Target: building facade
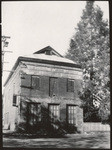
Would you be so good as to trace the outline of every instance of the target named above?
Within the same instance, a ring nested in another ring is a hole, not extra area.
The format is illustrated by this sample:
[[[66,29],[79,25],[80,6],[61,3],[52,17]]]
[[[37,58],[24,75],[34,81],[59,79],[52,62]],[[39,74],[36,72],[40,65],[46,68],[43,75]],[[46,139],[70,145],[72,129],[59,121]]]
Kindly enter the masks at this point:
[[[83,110],[81,107],[81,101],[79,97],[79,92],[81,92],[82,84],[82,71],[80,65],[77,64],[70,60],[65,58],[62,56],[52,48],[48,46],[36,52],[29,56],[19,57],[14,66],[9,76],[4,85],[5,86],[3,96],[3,125],[4,129],[8,129],[12,131],[16,131],[19,127],[26,130],[30,127],[37,126],[39,121],[40,122],[47,117],[42,117],[42,113],[45,108],[54,123],[56,120],[77,126],[79,131],[83,131]]]

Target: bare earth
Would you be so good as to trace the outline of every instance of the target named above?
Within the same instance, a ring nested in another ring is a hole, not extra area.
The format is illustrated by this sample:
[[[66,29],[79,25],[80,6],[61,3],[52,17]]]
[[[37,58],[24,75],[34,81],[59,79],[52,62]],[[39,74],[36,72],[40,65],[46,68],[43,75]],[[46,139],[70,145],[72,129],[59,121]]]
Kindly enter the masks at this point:
[[[94,148],[99,149],[101,148],[106,149],[110,149],[110,132],[90,132],[92,133],[76,134],[67,135],[67,137],[63,138],[28,138],[25,139],[17,137],[16,138],[12,137],[3,137],[3,147],[13,147],[20,148],[18,147],[25,148]]]

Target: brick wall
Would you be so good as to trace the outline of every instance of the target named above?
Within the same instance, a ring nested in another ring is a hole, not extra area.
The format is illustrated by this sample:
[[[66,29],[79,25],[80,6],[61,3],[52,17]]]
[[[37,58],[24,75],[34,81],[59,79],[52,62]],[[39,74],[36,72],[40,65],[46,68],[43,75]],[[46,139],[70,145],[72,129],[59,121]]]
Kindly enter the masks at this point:
[[[50,89],[49,85],[50,83],[49,81],[50,77],[46,76],[38,76],[40,79],[40,88],[41,89],[37,90],[33,88],[32,89],[31,83],[32,83],[31,79],[31,75],[22,75],[25,77],[21,79],[21,95],[29,96],[33,97],[37,97],[44,98],[51,96],[48,94],[50,93]],[[68,99],[72,99],[77,98],[75,99],[79,98],[79,95],[78,94],[82,87],[81,84],[82,81],[78,79],[76,80],[74,80],[74,92],[67,92],[67,78],[59,78],[61,77],[57,78],[57,82],[58,88],[56,97],[59,97],[63,99],[65,98]]]
[[[64,67],[66,68],[57,68],[56,66],[52,66],[52,65],[48,67],[47,64],[45,67],[45,65],[41,67],[36,65],[35,67],[30,65],[29,69],[23,70],[23,74],[21,80],[21,94],[24,100],[31,102],[31,101],[39,103],[41,103],[41,105],[46,107],[47,110],[48,108],[48,104],[53,103],[61,104],[60,105],[60,120],[66,122],[67,120],[67,104],[72,104],[76,105],[77,109],[76,119],[77,121],[77,126],[79,131],[82,131],[83,125],[83,113],[81,107],[80,109],[81,102],[78,94],[82,87],[81,82],[82,84],[81,74],[81,70],[77,70],[70,68],[71,69]],[[57,93],[56,95],[52,97],[48,94],[50,94],[50,86],[49,88],[50,82],[50,78],[52,77],[56,77],[57,87]],[[41,89],[37,90],[31,87],[32,81],[32,77],[33,75],[37,75],[40,79],[40,88]],[[67,92],[67,78],[74,79],[74,92]],[[55,68],[52,68],[53,67]]]
[[[60,119],[65,122],[67,118],[66,113],[67,115],[67,104],[72,104],[77,105],[78,109],[76,117],[77,121],[77,126],[79,126],[81,131],[80,121],[81,123],[83,119],[81,116],[82,110],[78,107],[80,107],[81,102],[79,98],[78,93],[81,89],[82,73],[81,69],[68,67],[57,66],[53,65],[42,64],[38,64],[27,62],[23,62],[27,64],[27,68],[21,68],[21,63],[17,68],[15,72],[10,79],[7,84],[5,88],[4,95],[4,102],[5,106],[4,110],[4,114],[8,112],[9,114],[9,121],[10,129],[13,130],[20,124],[20,128],[26,128],[28,114],[27,116],[27,102],[33,102],[40,103],[42,107],[43,106],[45,106],[47,110],[48,108],[48,104],[52,103],[56,103],[60,105]],[[56,77],[57,79],[57,93],[55,96],[51,97],[49,91],[50,87],[49,86],[50,77]],[[36,89],[31,87],[31,77],[32,75],[36,75],[40,77],[40,88],[41,89],[37,90]],[[68,78],[73,79],[75,80],[74,85],[75,89],[73,93],[71,92],[67,92],[67,80]],[[13,106],[12,107],[13,94],[16,94],[18,97],[18,105],[17,107]],[[15,93],[13,90],[13,85],[15,82]]]

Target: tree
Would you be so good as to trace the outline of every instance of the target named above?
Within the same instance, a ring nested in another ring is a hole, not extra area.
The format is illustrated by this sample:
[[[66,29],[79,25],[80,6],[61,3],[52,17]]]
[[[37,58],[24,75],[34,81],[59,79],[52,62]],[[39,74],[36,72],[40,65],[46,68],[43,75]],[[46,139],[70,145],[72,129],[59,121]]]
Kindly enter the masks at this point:
[[[94,6],[94,1],[87,1],[86,4],[85,8],[83,11],[80,22],[77,25],[77,30],[75,34],[72,38],[70,42],[70,46],[68,51],[66,55],[66,57],[71,59],[77,63],[81,64],[81,66],[83,70],[83,76],[84,86],[83,91],[81,95],[81,97],[83,100],[84,104],[85,116],[85,120],[89,120],[87,119],[95,113],[98,118],[98,114],[103,121],[104,118],[104,120],[108,119],[108,118],[110,111],[109,105],[110,103],[110,55],[109,50],[110,52],[109,46],[110,48],[109,37],[109,32],[108,21],[103,20],[103,13],[99,6]],[[100,104],[99,109],[94,107],[93,102],[93,94],[100,98],[101,100]]]

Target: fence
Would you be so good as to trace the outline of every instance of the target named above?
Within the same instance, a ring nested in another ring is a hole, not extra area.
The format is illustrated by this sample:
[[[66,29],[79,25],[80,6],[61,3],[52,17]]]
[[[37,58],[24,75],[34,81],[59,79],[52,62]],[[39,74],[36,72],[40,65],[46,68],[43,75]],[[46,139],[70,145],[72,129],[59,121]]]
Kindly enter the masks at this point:
[[[84,132],[97,131],[110,131],[110,125],[106,124],[98,123],[84,123],[83,126],[83,130]]]

